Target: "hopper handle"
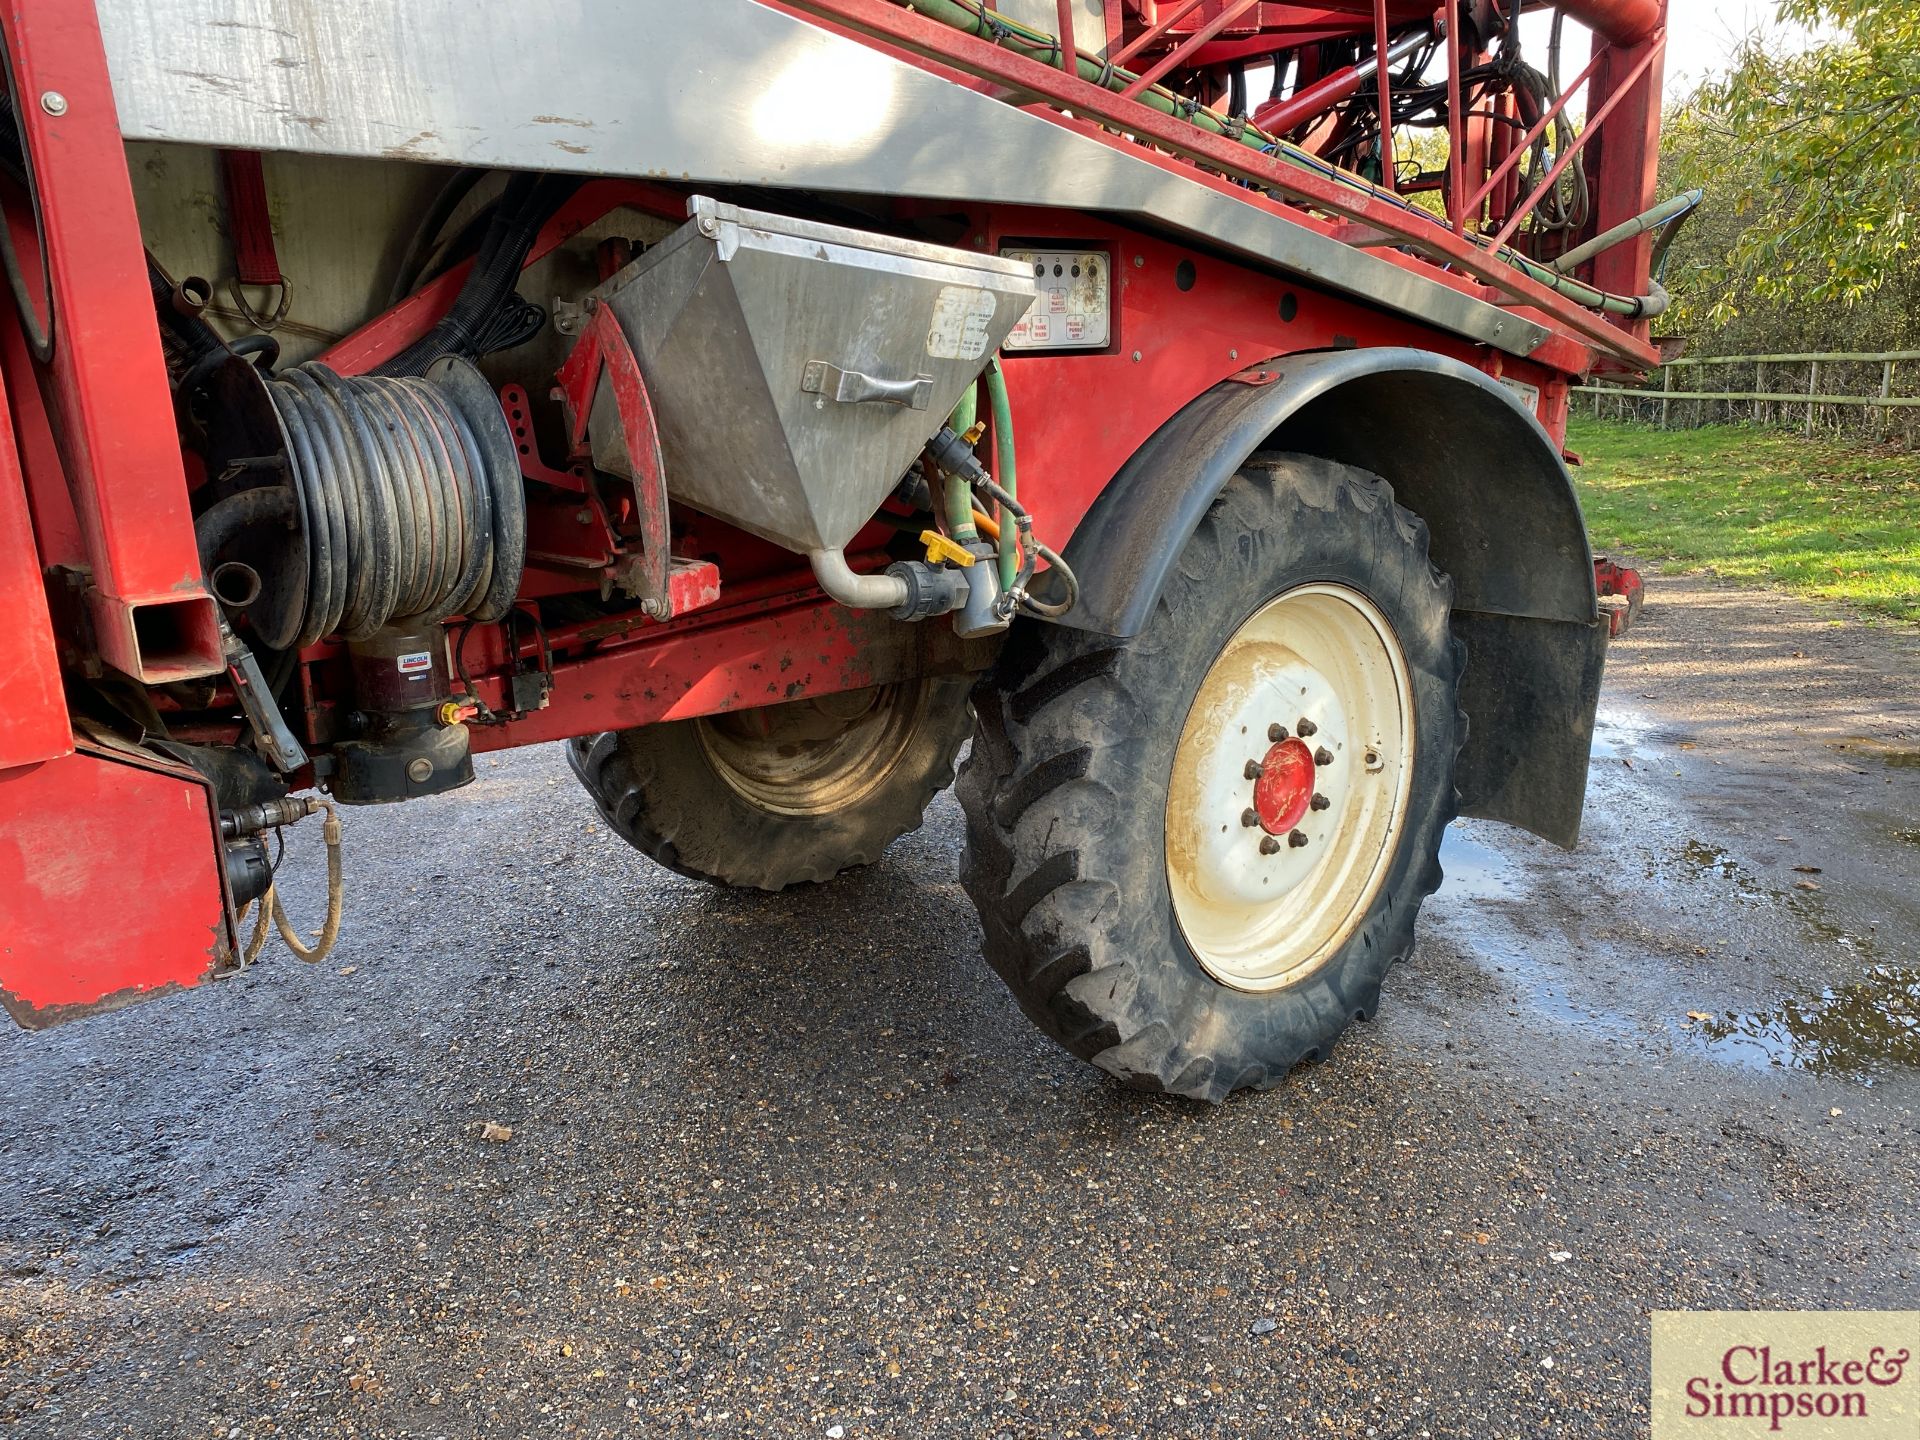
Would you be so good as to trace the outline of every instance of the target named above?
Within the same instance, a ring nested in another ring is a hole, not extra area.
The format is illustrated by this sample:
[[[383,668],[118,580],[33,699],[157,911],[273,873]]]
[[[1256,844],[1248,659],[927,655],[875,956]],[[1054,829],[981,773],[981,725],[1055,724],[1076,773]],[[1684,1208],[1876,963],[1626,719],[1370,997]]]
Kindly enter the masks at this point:
[[[930,406],[934,379],[928,375],[918,375],[904,380],[888,380],[853,370],[846,370],[825,361],[811,360],[805,364],[800,388],[803,392],[821,396],[818,406],[828,399],[844,403],[876,401],[904,406],[917,410],[926,410]]]

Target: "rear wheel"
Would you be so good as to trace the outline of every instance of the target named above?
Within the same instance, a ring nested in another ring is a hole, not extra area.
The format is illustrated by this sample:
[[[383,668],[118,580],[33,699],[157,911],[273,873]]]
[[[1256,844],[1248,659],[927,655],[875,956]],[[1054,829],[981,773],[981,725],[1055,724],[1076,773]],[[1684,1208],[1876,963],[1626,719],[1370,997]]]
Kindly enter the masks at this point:
[[[953,779],[953,761],[971,728],[967,700],[970,677],[940,677],[576,739],[568,743],[570,765],[613,829],[642,852],[679,873],[718,884],[776,890],[799,883],[824,881],[847,869],[876,861],[888,843],[918,826],[929,800]]]
[[[1011,639],[996,672],[976,693],[978,735],[958,792],[968,818],[963,879],[981,913],[988,957],[1032,1019],[1069,1049],[1132,1084],[1211,1100],[1274,1083],[1299,1061],[1324,1055],[1349,1021],[1373,1013],[1385,971],[1411,947],[1416,909],[1439,882],[1438,841],[1454,812],[1453,763],[1465,731],[1456,700],[1463,652],[1448,631],[1450,583],[1429,564],[1425,529],[1375,476],[1309,457],[1260,456],[1227,485],[1185,548],[1143,634],[1128,643],[1039,626]]]

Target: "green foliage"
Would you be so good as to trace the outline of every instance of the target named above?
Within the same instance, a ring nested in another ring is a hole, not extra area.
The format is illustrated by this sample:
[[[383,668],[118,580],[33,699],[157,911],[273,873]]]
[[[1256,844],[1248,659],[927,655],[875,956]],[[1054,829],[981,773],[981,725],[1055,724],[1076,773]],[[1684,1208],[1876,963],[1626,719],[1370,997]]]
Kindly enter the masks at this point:
[[[1889,329],[1913,333],[1920,302],[1920,8],[1910,0],[1780,0],[1781,19],[1823,27],[1823,42],[1799,54],[1785,54],[1758,37],[1746,43],[1728,74],[1706,85],[1668,121],[1663,157],[1663,192],[1698,183],[1708,190],[1708,206],[1675,247],[1673,276],[1683,328],[1733,329],[1741,316],[1789,313],[1804,326],[1825,306],[1875,304],[1877,348],[1900,343]],[[1847,342],[1848,335],[1820,339],[1802,334],[1795,349]],[[1853,330],[1844,321],[1814,328]]]
[[[1920,459],[1910,453],[1864,452],[1841,444],[1742,426],[1718,426],[1689,431],[1663,431],[1648,426],[1577,419],[1570,425],[1569,444],[1585,461],[1573,472],[1597,550],[1617,550],[1746,583],[1768,584],[1912,621],[1920,621]]]

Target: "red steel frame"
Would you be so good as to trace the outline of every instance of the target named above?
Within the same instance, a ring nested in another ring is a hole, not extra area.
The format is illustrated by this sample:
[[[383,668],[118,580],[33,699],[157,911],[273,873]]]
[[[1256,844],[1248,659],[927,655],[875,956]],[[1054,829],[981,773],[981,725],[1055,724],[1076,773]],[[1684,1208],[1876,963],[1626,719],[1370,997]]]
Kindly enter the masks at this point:
[[[85,596],[101,658],[133,678],[153,683],[218,673],[225,668],[214,604],[202,585],[166,374],[153,315],[141,237],[101,39],[91,6],[11,0],[0,11],[13,91],[44,232],[52,352],[45,379],[91,573]],[[26,265],[41,257],[16,227],[16,250]]]
[[[50,365],[35,364],[15,316],[0,317],[0,365],[12,434],[0,433],[0,592],[16,628],[0,658],[10,717],[0,729],[0,833],[38,816],[108,856],[117,795],[165,796],[159,842],[119,854],[112,888],[142,895],[155,936],[107,954],[80,945],[58,977],[24,988],[0,936],[0,991],[39,1014],[200,979],[232,945],[207,786],[169,763],[104,750],[70,732],[53,641],[60,634],[70,670],[87,664],[49,615],[42,571],[81,596],[101,659],[151,683],[220,670],[215,611],[199,580],[188,499],[125,163],[93,15],[62,0],[0,0],[0,27],[22,98],[57,90],[65,103],[20,104],[43,219],[56,344]],[[1288,355],[1360,344],[1422,347],[1538,387],[1543,425],[1561,435],[1570,380],[1598,364],[1629,369],[1655,360],[1643,327],[1615,324],[1526,279],[1461,232],[1485,204],[1505,237],[1537,199],[1513,193],[1522,143],[1456,142],[1450,162],[1453,228],[1412,216],[1389,196],[1351,188],[1186,124],[1080,78],[1066,0],[1056,0],[1061,42],[1051,65],[940,26],[885,0],[762,0],[974,88],[999,87],[1053,122],[1321,233],[1354,240],[1457,291],[1517,309],[1552,332],[1528,361],[1497,354],[1409,319],[1084,213],[899,200],[895,215],[961,212],[977,247],[1036,242],[1106,251],[1115,283],[1112,340],[1101,352],[1007,355],[1003,366],[1015,414],[1047,417],[1019,433],[1024,495],[1041,534],[1063,543],[1112,477],[1163,422],[1206,388]],[[475,695],[509,719],[473,730],[479,751],[764,705],[987,664],[992,647],[827,602],[794,556],[693,515],[674,539],[719,560],[724,590],[681,572],[663,544],[647,547],[647,590],[689,579],[691,612],[657,619],[638,608],[534,635],[479,627],[468,654]],[[1350,13],[1240,0],[1187,0],[1158,20],[1152,0],[1108,9],[1135,31],[1113,57],[1118,65],[1151,55],[1135,90],[1184,67],[1359,32],[1384,49],[1391,26],[1432,14],[1422,0],[1354,0]],[[1596,227],[1641,211],[1649,203],[1660,69],[1660,0],[1583,0],[1611,23],[1582,76],[1594,117],[1581,141],[1600,157]],[[323,359],[347,374],[366,371],[426,332],[452,302],[467,271],[461,265],[328,350]],[[641,180],[588,181],[539,233],[529,264],[620,205],[680,220],[685,191]],[[530,559],[524,597],[578,590],[580,570],[619,546],[609,518],[594,514],[577,551]],[[302,658],[308,738],[325,737],[340,646],[324,642]],[[507,683],[515,665],[550,657],[555,685],[547,708],[512,717]],[[1594,281],[1627,292],[1644,280],[1646,241],[1600,257]],[[635,422],[637,503],[659,500],[663,481],[646,425]],[[573,514],[589,491],[522,441],[528,475],[559,490]],[[63,908],[50,901],[29,914],[34,941],[59,949]],[[885,562],[878,524],[848,547],[862,570]],[[24,852],[0,842],[0,888],[26,874]],[[10,205],[16,248],[32,269],[41,248]],[[1302,76],[1326,96],[1359,91],[1339,76]],[[1390,66],[1374,82],[1381,114],[1391,113]],[[1387,190],[1394,184],[1390,133],[1380,146]],[[1468,159],[1486,177],[1466,193]],[[528,397],[508,386],[508,414]],[[577,352],[580,373],[600,362]]]
[[[1311,211],[1358,223],[1420,256],[1380,250],[1381,257],[1492,303],[1512,306],[1552,329],[1579,351],[1551,357],[1550,364],[1573,373],[1585,373],[1604,355],[1629,371],[1650,368],[1659,357],[1644,335],[1623,327],[1532,280],[1472,240],[1388,199],[1325,177],[1131,101],[1100,86],[984,40],[956,31],[885,0],[764,0],[776,8],[821,17],[840,29],[885,40],[934,73],[992,80],[1061,108],[1032,111],[1191,177],[1194,169],[1172,155],[1145,151],[1108,127],[1115,127],[1232,176],[1252,181],[1287,198],[1284,204],[1233,186],[1233,193],[1250,204],[1272,208],[1293,222],[1331,234],[1337,227]],[[1606,202],[1598,210],[1604,224],[1648,208],[1653,180],[1650,164],[1632,179],[1643,198],[1633,210],[1609,219]],[[1459,56],[1449,66],[1449,84],[1457,90]],[[1603,202],[1618,198],[1603,189]]]

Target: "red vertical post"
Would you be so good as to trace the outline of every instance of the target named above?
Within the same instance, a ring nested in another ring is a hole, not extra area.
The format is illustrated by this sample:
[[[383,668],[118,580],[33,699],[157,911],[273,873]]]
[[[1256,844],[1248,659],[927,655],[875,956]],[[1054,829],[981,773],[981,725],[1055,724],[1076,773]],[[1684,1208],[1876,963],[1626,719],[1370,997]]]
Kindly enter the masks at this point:
[[[1618,99],[1603,132],[1594,135],[1588,154],[1594,213],[1587,234],[1597,234],[1645,211],[1656,201],[1657,166],[1665,56],[1656,52],[1664,45],[1665,0],[1661,5],[1662,26],[1629,48],[1615,48],[1601,58],[1602,40],[1594,42],[1599,66],[1589,93],[1589,115]],[[1654,235],[1644,234],[1601,253],[1593,262],[1592,283],[1603,291],[1631,295],[1644,294]],[[1633,322],[1635,332],[1644,336],[1647,322]],[[1633,71],[1644,63],[1644,71],[1635,78]]]
[[[1513,150],[1518,133],[1514,125],[1507,122],[1516,116],[1512,90],[1502,90],[1494,99],[1495,120],[1490,135],[1489,168],[1494,173],[1500,173]],[[1497,227],[1503,223],[1510,213],[1516,196],[1516,172],[1509,170],[1488,192],[1487,212],[1490,223]]]
[[[1379,157],[1382,172],[1381,185],[1391,193],[1397,192],[1393,150],[1392,117],[1388,53],[1388,34],[1386,0],[1373,0],[1373,21],[1375,52],[1377,58],[1376,87],[1380,130]]]
[[[224,669],[216,609],[202,582],[168,383],[146,273],[144,251],[102,43],[92,5],[63,0],[4,0],[0,12],[23,139],[46,243],[46,306],[52,348],[40,371],[92,571],[86,596],[100,653],[108,663],[136,679],[154,683],[216,673]]]
[[[1446,209],[1454,231],[1464,235],[1466,226],[1463,162],[1468,126],[1463,110],[1461,78],[1462,53],[1458,32],[1458,9],[1440,11],[1437,21],[1445,26],[1445,54],[1447,70],[1448,119],[1448,145]]]
[[[1059,46],[1060,68],[1070,76],[1078,77],[1078,57],[1074,31],[1073,0],[1056,0],[1057,39]]]
[[[71,752],[73,743],[40,563],[4,387],[0,385],[0,615],[5,617],[4,631],[0,633],[0,697],[4,697],[5,717],[0,726],[0,770],[56,758]]]

